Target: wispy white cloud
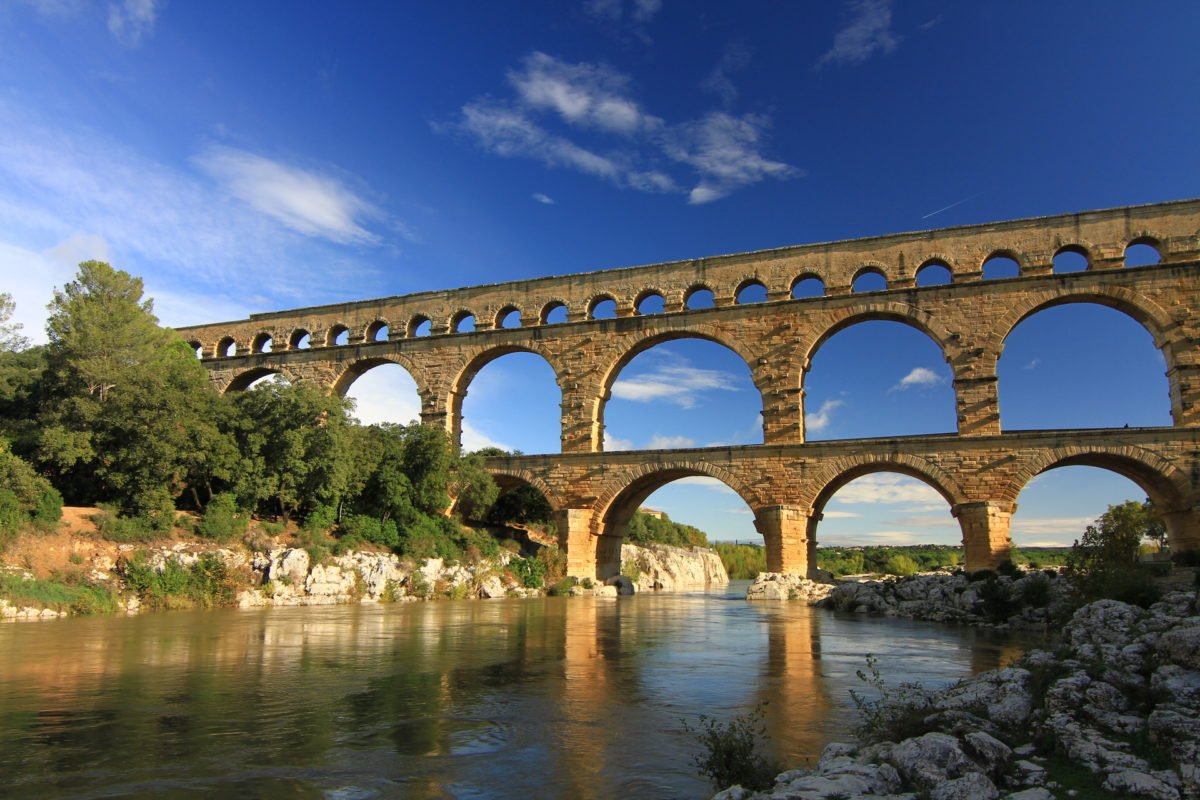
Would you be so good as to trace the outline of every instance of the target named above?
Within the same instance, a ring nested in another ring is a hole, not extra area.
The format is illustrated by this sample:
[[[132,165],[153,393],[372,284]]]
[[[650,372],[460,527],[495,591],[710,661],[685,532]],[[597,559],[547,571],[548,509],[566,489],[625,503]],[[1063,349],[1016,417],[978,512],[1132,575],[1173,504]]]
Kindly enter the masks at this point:
[[[723,482],[718,479],[707,476],[689,476],[672,481],[671,486],[683,485],[684,486],[698,486],[715,492],[733,495],[737,494],[733,489]]]
[[[695,447],[695,440],[685,436],[672,436],[656,434],[652,436],[647,445],[647,449],[653,450],[662,449],[678,449]]]
[[[939,507],[945,507],[945,502],[941,495],[930,486],[914,478],[894,473],[873,473],[854,480],[842,487],[831,500],[840,504],[914,504],[919,503]]]
[[[888,54],[897,49],[901,37],[891,30],[892,17],[891,0],[852,0],[847,4],[851,20],[836,33],[831,47],[817,62],[818,67],[828,64],[852,64],[861,63],[877,53]]]
[[[606,431],[604,435],[604,450],[607,452],[616,452],[633,450],[634,444],[632,440],[618,438],[613,436]]]
[[[699,368],[685,362],[658,364],[651,372],[627,378],[621,378],[612,386],[612,393],[615,398],[644,403],[662,401],[687,409],[697,406],[704,391],[735,391],[739,389],[734,376],[721,371]]]
[[[639,23],[649,22],[661,9],[663,0],[632,0],[627,3],[623,0],[586,0],[583,7],[589,15],[612,22],[616,22],[627,16],[633,21]]]
[[[378,243],[379,237],[363,228],[363,221],[383,216],[378,209],[336,179],[248,152],[228,147],[209,147],[194,158],[197,164],[220,183],[228,193],[289,228],[304,235],[324,238],[337,243]]]
[[[816,411],[810,411],[805,413],[805,424],[808,431],[814,433],[824,431],[832,422],[833,412],[844,405],[844,401],[834,399],[825,401]]]
[[[840,519],[857,518],[861,517],[860,513],[845,511],[830,510],[822,512],[822,517],[825,519]]]
[[[1058,544],[1069,544],[1075,539],[1082,535],[1087,526],[1094,523],[1094,518],[1088,517],[1059,517],[1023,518],[1018,515],[1013,517],[1010,532],[1019,545],[1024,537],[1043,536],[1053,536]]]
[[[146,38],[152,35],[162,3],[157,0],[120,0],[109,5],[107,23],[110,33],[122,44],[128,47],[136,47]]]
[[[507,75],[513,91],[512,99],[478,98],[462,105],[460,119],[452,124],[435,124],[433,129],[462,133],[496,156],[530,158],[550,167],[565,168],[603,179],[617,186],[652,193],[686,193],[691,204],[709,203],[734,191],[768,179],[786,179],[802,175],[794,166],[764,156],[770,120],[764,115],[733,115],[719,110],[673,126],[642,108],[632,95],[629,77],[605,65],[583,62],[572,64],[535,50]],[[678,178],[667,171],[671,165],[689,167],[699,180]],[[690,190],[680,187],[692,182]]]
[[[713,111],[701,119],[675,126],[667,136],[666,151],[669,157],[693,167],[701,176],[700,180],[688,193],[689,204],[702,204],[722,198],[737,189],[771,178],[786,178],[800,175],[799,171],[787,164],[765,158],[760,151],[770,121],[765,116],[749,114],[739,117],[723,112]]]
[[[516,91],[521,103],[531,109],[554,111],[568,124],[583,128],[594,128],[622,134],[631,134],[643,129],[661,127],[662,120],[644,113],[628,95],[629,78],[604,65],[587,63],[569,64],[544,53],[535,51],[521,60],[521,68],[508,72],[508,80]]]
[[[736,100],[739,93],[737,88],[734,84],[731,76],[745,68],[750,63],[750,52],[743,42],[738,41],[725,46],[721,57],[714,69],[701,83],[701,87],[716,94],[722,101],[724,105],[729,106]]]
[[[1036,357],[1024,365],[1023,369],[1028,370],[1032,370],[1036,368],[1040,365],[1040,358]]]
[[[532,198],[538,203],[546,205],[555,205],[556,203],[552,198],[545,194],[540,192],[532,193]]]
[[[946,383],[946,378],[931,369],[923,367],[914,368],[889,389],[889,392],[904,391],[913,387],[926,388]]]

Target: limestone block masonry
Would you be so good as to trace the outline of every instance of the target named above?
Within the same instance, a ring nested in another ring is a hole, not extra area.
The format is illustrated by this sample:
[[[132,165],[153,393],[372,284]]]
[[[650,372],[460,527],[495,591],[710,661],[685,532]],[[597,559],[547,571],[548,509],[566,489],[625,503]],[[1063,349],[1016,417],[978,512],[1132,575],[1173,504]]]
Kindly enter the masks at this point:
[[[897,471],[924,480],[945,496],[962,528],[968,570],[994,566],[1008,556],[1009,522],[1019,491],[1030,478],[1057,465],[1084,464],[1109,468],[1135,481],[1163,512],[1173,550],[1200,549],[1200,199],[817,244],[259,314],[243,320],[181,328],[221,391],[240,390],[272,372],[344,394],[356,378],[380,364],[399,363],[413,376],[422,399],[422,421],[461,435],[463,400],[473,376],[491,360],[518,350],[540,354],[554,370],[562,395],[561,454],[492,458],[488,466],[506,486],[525,482],[541,490],[554,507],[572,575],[605,578],[619,568],[621,542],[633,511],[652,491],[681,476],[708,475],[730,484],[753,509],[772,571],[804,575],[814,563],[815,532],[825,501],[848,481],[874,471]],[[1124,312],[1147,328],[1165,358],[1173,425],[1167,428],[1001,432],[996,369],[1008,333],[1025,318],[1047,307],[1073,302],[1098,303]],[[813,357],[827,339],[850,325],[869,320],[894,320],[921,330],[939,345],[954,374],[957,434],[808,443],[804,431],[804,381]],[[604,409],[620,369],[639,353],[665,341],[691,336],[726,345],[745,360],[762,398],[764,445],[647,452],[603,453]],[[985,280],[987,262],[1003,256],[1019,264],[1019,277]],[[1145,244],[1159,253],[1159,264],[1125,267],[1126,249]],[[1084,256],[1087,270],[1054,274],[1054,257],[1066,251]],[[949,270],[949,284],[917,287],[917,275],[930,266]],[[855,294],[851,285],[865,272],[884,276],[886,289]],[[793,300],[794,286],[815,277],[824,295]],[[716,298],[712,308],[688,309],[690,296],[707,288]],[[748,286],[765,287],[766,302],[739,303]],[[640,314],[643,299],[661,296],[663,313]],[[616,318],[594,319],[597,305],[614,300]],[[459,332],[470,317],[475,330]]]

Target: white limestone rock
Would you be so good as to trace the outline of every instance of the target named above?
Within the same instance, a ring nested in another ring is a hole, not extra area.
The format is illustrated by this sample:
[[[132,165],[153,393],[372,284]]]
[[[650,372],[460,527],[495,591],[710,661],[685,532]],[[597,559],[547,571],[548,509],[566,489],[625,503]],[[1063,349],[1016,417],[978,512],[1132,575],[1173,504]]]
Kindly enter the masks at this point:
[[[814,604],[828,597],[835,587],[830,584],[818,583],[797,575],[768,572],[759,574],[747,590],[746,600],[797,600],[810,604]]]
[[[633,545],[624,543],[621,548],[622,567],[633,567],[630,572],[637,572],[636,590],[640,592],[656,590],[675,591],[727,584],[730,579],[718,554],[713,549],[696,547],[690,548],[656,544]]]

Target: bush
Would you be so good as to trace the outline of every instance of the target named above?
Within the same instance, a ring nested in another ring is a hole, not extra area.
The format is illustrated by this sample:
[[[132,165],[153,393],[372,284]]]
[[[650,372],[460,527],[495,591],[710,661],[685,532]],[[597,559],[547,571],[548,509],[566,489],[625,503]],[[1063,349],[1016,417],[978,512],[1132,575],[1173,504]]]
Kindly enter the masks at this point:
[[[122,573],[127,587],[138,595],[142,601],[155,608],[213,607],[232,604],[236,594],[236,586],[222,560],[213,553],[202,553],[195,562],[186,567],[175,557],[169,558],[157,569],[147,561],[144,553],[138,553],[123,565]]]
[[[239,512],[236,502],[236,497],[231,493],[217,493],[210,501],[205,508],[203,516],[196,528],[197,535],[221,543],[227,543],[244,534],[247,528],[249,520],[248,515]]]
[[[1076,600],[1079,605],[1101,599],[1113,599],[1146,607],[1157,601],[1161,594],[1148,570],[1138,562],[1142,538],[1157,532],[1157,524],[1148,503],[1129,502],[1109,508],[1094,524],[1087,527],[1083,536],[1073,544],[1067,563],[1067,574],[1072,579],[1076,592]]]
[[[1023,582],[1020,591],[1020,599],[1022,603],[1031,608],[1043,608],[1049,605],[1051,597],[1051,579],[1044,574],[1040,573],[1028,576]]]
[[[26,579],[13,575],[0,575],[0,596],[17,605],[53,609],[79,615],[88,615],[114,613],[118,610],[117,599],[110,588],[104,585],[85,582],[68,583],[63,578],[47,580]],[[78,574],[73,574],[70,578],[77,578]]]
[[[911,558],[907,556],[899,554],[895,554],[888,557],[884,565],[883,571],[888,574],[904,577],[915,574],[919,569],[917,563]]]
[[[544,584],[547,568],[545,563],[535,558],[515,558],[510,561],[508,566],[523,587],[530,588],[541,588]]]
[[[332,528],[337,522],[337,511],[336,507],[329,505],[317,505],[305,518],[302,527],[304,530],[312,532],[325,532]]]
[[[20,529],[26,518],[26,515],[22,508],[19,500],[14,492],[7,488],[0,488],[0,535],[15,535]]]
[[[724,543],[715,543],[714,548],[721,559],[729,577],[734,580],[753,579],[760,573],[766,571],[766,555],[764,547],[746,544]]]
[[[999,575],[1013,578],[1022,575],[1022,570],[1011,559],[1007,559],[998,565],[996,571]]]
[[[99,512],[91,516],[92,521],[96,524],[101,537],[116,543],[148,543],[165,538],[169,530],[161,527],[159,520],[142,517],[123,517],[110,507],[101,505]]]
[[[700,773],[708,777],[717,788],[722,790],[734,785],[753,790],[765,790],[773,787],[775,776],[782,771],[782,765],[760,753],[760,744],[765,737],[764,706],[760,705],[754,711],[732,717],[728,722],[722,723],[706,715],[700,715],[697,729],[683,721],[684,731],[694,736],[704,749],[705,753],[694,756],[693,761]]]
[[[563,577],[547,590],[547,594],[551,596],[564,596],[568,594],[570,590],[579,584],[578,578],[573,577]]]
[[[629,578],[629,580],[635,584],[640,580],[642,572],[636,562],[630,561],[621,563],[620,574]]]
[[[1002,622],[1006,620],[1017,610],[1018,604],[1014,599],[1009,585],[1000,581],[997,577],[993,576],[984,581],[978,592],[984,614],[990,620],[994,622]]]
[[[63,497],[57,489],[50,487],[40,496],[36,507],[33,512],[33,519],[38,525],[51,530],[57,526],[62,517]]]
[[[930,710],[929,693],[917,683],[903,683],[896,687],[889,686],[883,679],[874,655],[868,654],[866,658],[867,672],[857,670],[856,677],[870,688],[869,697],[855,690],[849,691],[860,717],[859,724],[854,728],[855,735],[864,745],[888,741],[898,742],[930,732],[934,728],[925,722]]]
[[[402,539],[394,521],[390,520],[383,521],[371,516],[356,514],[347,516],[339,527],[340,534],[345,538],[368,542],[393,549],[398,548]],[[309,530],[306,524],[305,531]]]

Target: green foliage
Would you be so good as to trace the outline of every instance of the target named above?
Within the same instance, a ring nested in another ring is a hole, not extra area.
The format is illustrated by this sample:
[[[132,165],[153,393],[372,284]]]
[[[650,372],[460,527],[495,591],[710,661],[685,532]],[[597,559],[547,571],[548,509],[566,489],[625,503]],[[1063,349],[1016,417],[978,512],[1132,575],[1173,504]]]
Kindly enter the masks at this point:
[[[564,596],[569,594],[570,590],[579,584],[578,578],[573,577],[564,577],[557,581],[547,590],[547,594],[551,596]]]
[[[478,454],[460,455],[454,459],[450,472],[449,490],[455,501],[455,508],[465,517],[471,519],[483,518],[497,500],[499,489],[490,473],[486,470],[484,457]]]
[[[382,521],[370,516],[359,514],[354,514],[346,517],[339,527],[342,536],[360,540],[389,548],[397,548],[400,543],[400,534],[393,520]]]
[[[1067,562],[1067,574],[1072,580],[1078,595],[1077,601],[1081,604],[1104,598],[1114,599],[1146,607],[1157,601],[1162,592],[1154,585],[1152,575],[1139,562],[1140,545],[1144,537],[1152,534],[1159,523],[1149,502],[1129,501],[1120,505],[1112,505],[1073,545]]]
[[[23,350],[29,346],[29,340],[19,333],[23,325],[10,321],[15,310],[15,305],[9,292],[1,292],[0,297],[0,352],[14,352]]]
[[[621,563],[620,574],[628,578],[635,584],[640,580],[642,574],[640,568],[635,561],[626,561]]]
[[[882,572],[893,575],[904,577],[915,574],[919,569],[918,564],[911,558],[902,554],[893,554],[888,557],[883,566]]]
[[[92,521],[96,524],[101,537],[115,543],[147,543],[163,539],[170,533],[170,525],[163,526],[163,517],[128,517],[122,516],[110,506],[101,503],[99,511],[91,516]]]
[[[76,279],[55,293],[48,321],[47,369],[41,386],[36,449],[39,462],[53,473],[54,484],[75,504],[91,504],[103,499],[136,516],[167,517],[173,512],[175,497],[225,466],[219,463],[231,453],[230,441],[217,428],[219,400],[209,384],[207,372],[176,333],[158,326],[149,301],[142,301],[142,282],[100,261],[82,262]]]
[[[305,517],[302,527],[307,531],[314,532],[325,532],[331,529],[337,522],[337,510],[335,506],[329,505],[319,505],[311,510]]]
[[[706,715],[700,715],[696,729],[683,720],[684,731],[697,739],[704,752],[693,757],[693,762],[701,773],[710,779],[719,790],[735,785],[755,791],[770,789],[774,784],[774,777],[783,770],[779,763],[761,753],[760,746],[766,735],[764,703],[750,712],[735,716],[723,723]]]
[[[984,615],[993,622],[1003,622],[1018,610],[1019,606],[1018,600],[1014,598],[1009,584],[1001,582],[997,576],[991,576],[985,580],[978,590],[978,595],[981,601]]]
[[[552,508],[542,493],[530,485],[522,484],[517,487],[500,495],[492,504],[486,513],[485,520],[492,525],[518,524],[544,526],[552,521]]]
[[[930,710],[929,693],[917,683],[903,683],[897,686],[890,686],[883,678],[876,658],[869,653],[866,657],[867,671],[858,670],[855,675],[868,689],[864,692],[851,689],[850,694],[859,715],[859,721],[854,730],[855,735],[864,745],[888,741],[899,742],[905,739],[922,735],[934,729],[925,722]]]
[[[249,515],[239,512],[235,495],[231,493],[217,493],[209,502],[205,508],[203,516],[196,529],[197,535],[221,543],[227,543],[243,535],[248,527]]]
[[[0,596],[14,605],[53,609],[79,615],[115,613],[118,608],[117,598],[109,587],[84,581],[56,579],[23,579],[17,575],[0,574]]]
[[[179,559],[171,556],[157,569],[147,561],[144,553],[139,553],[123,565],[122,573],[127,587],[138,595],[143,602],[155,608],[213,607],[233,604],[236,593],[236,584],[229,574],[224,563],[216,554],[202,553],[193,564],[185,567]]]
[[[817,559],[818,567],[828,571],[837,576],[862,574],[865,570],[865,560],[863,552],[855,550],[845,551],[826,548],[818,548],[817,553]]]
[[[0,544],[16,535],[21,529],[33,522],[37,528],[52,529],[61,517],[62,499],[59,493],[25,461],[9,451],[7,443],[0,439]]]
[[[525,588],[541,588],[544,584],[547,568],[545,563],[535,558],[515,558],[509,561],[508,567]]]
[[[657,543],[685,547],[708,547],[707,535],[695,527],[671,521],[664,513],[661,518],[636,510],[630,520],[627,535],[628,541],[635,544]]]
[[[1045,574],[1037,574],[1026,577],[1021,586],[1019,600],[1025,605],[1032,608],[1043,608],[1049,605],[1051,598],[1051,578]]]
[[[766,571],[766,553],[764,547],[752,545],[717,542],[713,547],[721,559],[730,578],[736,580],[754,579],[759,573]]]

